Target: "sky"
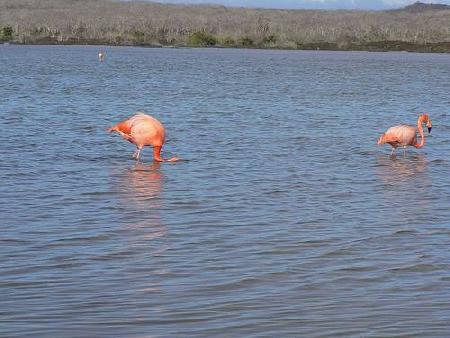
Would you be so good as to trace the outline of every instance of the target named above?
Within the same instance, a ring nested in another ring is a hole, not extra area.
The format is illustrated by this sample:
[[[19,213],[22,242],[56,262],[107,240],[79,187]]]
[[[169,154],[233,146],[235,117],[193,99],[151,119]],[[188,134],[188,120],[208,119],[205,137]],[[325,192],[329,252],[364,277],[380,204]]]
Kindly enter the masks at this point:
[[[199,3],[218,4],[227,6],[240,7],[275,8],[288,9],[359,9],[380,10],[404,7],[405,6],[413,3],[417,0],[153,0],[156,2],[170,3],[201,4]],[[428,3],[438,3],[450,5],[450,0],[421,0],[421,2]]]

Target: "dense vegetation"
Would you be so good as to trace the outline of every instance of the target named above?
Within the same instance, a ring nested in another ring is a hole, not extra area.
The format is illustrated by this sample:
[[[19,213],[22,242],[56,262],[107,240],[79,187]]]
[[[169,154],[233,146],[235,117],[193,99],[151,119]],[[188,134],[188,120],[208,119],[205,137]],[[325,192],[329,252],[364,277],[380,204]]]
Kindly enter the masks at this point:
[[[401,10],[389,11],[330,11],[308,10],[272,10],[237,8],[227,8],[222,6],[178,5],[161,4],[142,1],[124,2],[107,0],[0,0],[0,41],[10,41],[15,43],[78,44],[139,45],[152,46],[207,46],[308,49],[338,49],[442,51],[450,52],[450,7],[417,4]]]

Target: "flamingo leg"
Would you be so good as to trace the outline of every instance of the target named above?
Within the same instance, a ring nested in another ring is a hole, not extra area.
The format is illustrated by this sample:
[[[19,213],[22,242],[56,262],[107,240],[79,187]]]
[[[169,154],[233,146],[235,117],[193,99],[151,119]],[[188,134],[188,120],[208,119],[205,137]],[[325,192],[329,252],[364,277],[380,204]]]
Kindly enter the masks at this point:
[[[403,146],[403,155],[406,156],[406,146]]]
[[[154,146],[153,149],[153,158],[154,160],[159,162],[163,162],[164,160],[161,156],[161,152],[162,146]]]
[[[137,160],[139,160],[141,149],[142,148],[136,148],[138,149],[134,152],[133,157],[134,158]]]

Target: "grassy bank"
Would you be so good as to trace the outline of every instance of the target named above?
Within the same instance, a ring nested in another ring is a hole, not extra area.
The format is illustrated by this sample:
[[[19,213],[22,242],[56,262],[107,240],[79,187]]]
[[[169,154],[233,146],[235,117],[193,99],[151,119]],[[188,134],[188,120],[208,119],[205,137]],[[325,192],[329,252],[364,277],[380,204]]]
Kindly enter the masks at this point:
[[[167,46],[296,49],[345,50],[442,52],[450,52],[450,10],[448,6],[416,5],[393,11],[326,11],[304,10],[272,10],[237,8],[228,8],[221,6],[202,6],[168,5],[144,2],[122,2],[106,0],[0,0],[0,41],[23,44],[92,44],[160,47]]]

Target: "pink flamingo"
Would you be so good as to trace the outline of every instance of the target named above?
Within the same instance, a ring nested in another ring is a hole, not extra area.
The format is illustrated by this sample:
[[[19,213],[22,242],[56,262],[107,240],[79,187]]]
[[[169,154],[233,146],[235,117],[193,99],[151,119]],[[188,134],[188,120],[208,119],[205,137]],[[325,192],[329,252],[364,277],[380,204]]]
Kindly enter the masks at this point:
[[[432,123],[427,113],[422,113],[424,114],[419,115],[417,122],[417,127],[409,125],[400,125],[389,128],[386,132],[382,134],[378,140],[377,144],[382,145],[386,143],[390,144],[392,146],[392,150],[391,155],[393,155],[397,147],[403,147],[405,154],[407,146],[412,146],[416,148],[422,148],[425,144],[425,139],[422,124],[426,123],[428,129],[428,133],[431,133]],[[418,144],[417,137],[418,132],[421,138]]]
[[[173,162],[179,160],[179,158],[175,157],[168,159],[163,159],[161,156],[161,150],[165,140],[165,130],[163,125],[156,119],[143,113],[138,112],[135,115],[128,119],[118,123],[107,130],[109,133],[114,132],[119,133],[123,138],[136,145],[137,149],[132,157],[139,161],[140,153],[144,146],[153,146],[153,159],[158,162]]]

